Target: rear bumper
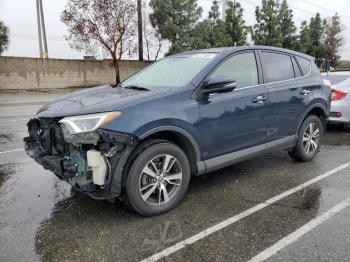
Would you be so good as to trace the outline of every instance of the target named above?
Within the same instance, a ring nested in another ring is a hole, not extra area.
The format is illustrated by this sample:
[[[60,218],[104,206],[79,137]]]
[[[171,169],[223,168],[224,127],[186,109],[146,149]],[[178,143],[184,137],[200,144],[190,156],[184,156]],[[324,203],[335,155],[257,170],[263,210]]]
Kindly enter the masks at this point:
[[[331,108],[330,112],[331,111],[330,115],[328,119],[328,122],[333,123],[349,123],[350,121],[350,97],[346,97],[344,100],[336,101],[332,101]],[[339,112],[341,113],[341,117],[335,117],[335,113],[336,113]]]

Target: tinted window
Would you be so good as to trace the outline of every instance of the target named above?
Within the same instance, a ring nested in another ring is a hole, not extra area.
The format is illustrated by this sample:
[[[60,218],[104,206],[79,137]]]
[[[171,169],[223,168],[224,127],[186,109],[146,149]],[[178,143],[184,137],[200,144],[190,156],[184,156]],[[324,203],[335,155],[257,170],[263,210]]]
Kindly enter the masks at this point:
[[[292,62],[289,55],[280,54],[276,53],[268,52],[262,52],[263,69],[265,73],[266,78],[266,82],[273,82],[291,79],[295,78],[294,77],[294,72],[292,64]]]
[[[297,57],[298,62],[301,68],[302,72],[303,75],[307,75],[309,73],[310,69],[310,61],[306,59],[299,57]]]
[[[248,52],[246,53],[238,54],[233,56],[229,58],[225,61],[213,72],[212,76],[229,76],[233,78],[236,82],[237,88],[245,87],[249,86],[258,85],[258,75],[256,61],[255,56],[253,52]]]
[[[295,58],[292,58],[293,68],[294,66],[295,77],[301,77],[301,73],[298,65],[296,62]]]

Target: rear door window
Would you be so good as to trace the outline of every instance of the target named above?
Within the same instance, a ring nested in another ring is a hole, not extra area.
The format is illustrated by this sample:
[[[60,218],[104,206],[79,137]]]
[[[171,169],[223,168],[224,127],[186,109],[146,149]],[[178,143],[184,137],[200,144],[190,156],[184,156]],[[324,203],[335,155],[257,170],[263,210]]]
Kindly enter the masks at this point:
[[[265,81],[268,83],[292,79],[294,78],[294,71],[291,58],[289,55],[271,52],[267,52],[263,51],[262,53],[261,51],[261,57],[263,64],[263,68],[265,76]]]
[[[304,58],[298,56],[296,57],[302,71],[302,74],[303,76],[309,74],[310,70],[310,61]]]
[[[253,86],[258,84],[258,74],[256,60],[254,52],[247,52],[238,54],[231,57],[226,60],[220,65],[215,70],[210,77],[217,76],[229,76],[236,81],[237,89],[242,87]]]

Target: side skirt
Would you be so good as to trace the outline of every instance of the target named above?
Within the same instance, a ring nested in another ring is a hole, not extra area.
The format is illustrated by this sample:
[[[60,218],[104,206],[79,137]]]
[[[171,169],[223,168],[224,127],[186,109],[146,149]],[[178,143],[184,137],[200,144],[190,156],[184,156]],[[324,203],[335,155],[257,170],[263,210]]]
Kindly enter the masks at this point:
[[[270,152],[287,149],[294,146],[295,143],[298,136],[294,135],[285,138],[269,142],[265,144],[260,145],[249,148],[235,152],[212,158],[201,162],[197,162],[198,171],[198,175],[200,175],[220,169],[240,162],[253,157],[259,155]]]

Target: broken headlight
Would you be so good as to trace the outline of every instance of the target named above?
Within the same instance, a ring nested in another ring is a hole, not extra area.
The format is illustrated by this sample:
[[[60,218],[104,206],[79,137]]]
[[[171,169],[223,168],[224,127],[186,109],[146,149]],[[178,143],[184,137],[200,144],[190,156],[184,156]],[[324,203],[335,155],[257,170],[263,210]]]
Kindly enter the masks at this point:
[[[64,124],[71,134],[76,134],[94,131],[95,130],[111,121],[121,116],[122,112],[118,111],[114,112],[100,113],[95,114],[91,114],[65,117],[59,121],[62,124]]]

